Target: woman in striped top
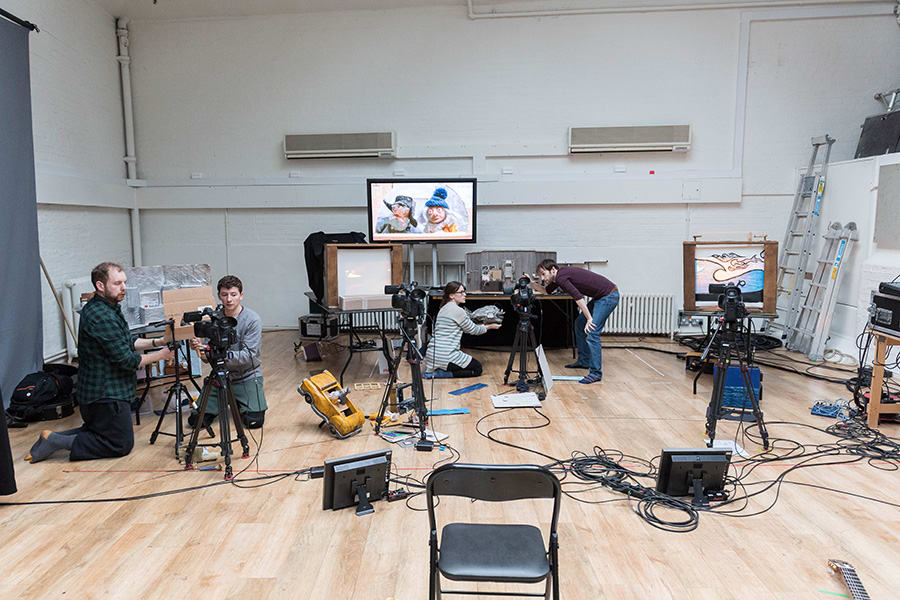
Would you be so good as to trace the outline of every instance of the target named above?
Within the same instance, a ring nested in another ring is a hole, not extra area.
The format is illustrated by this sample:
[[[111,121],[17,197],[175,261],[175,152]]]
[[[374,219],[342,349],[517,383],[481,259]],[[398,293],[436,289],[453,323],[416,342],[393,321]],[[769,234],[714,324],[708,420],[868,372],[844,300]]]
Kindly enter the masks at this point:
[[[444,287],[442,304],[435,320],[434,332],[426,354],[426,369],[432,373],[436,370],[449,371],[453,377],[476,377],[482,375],[482,366],[478,360],[460,351],[460,342],[462,334],[481,335],[490,329],[500,329],[500,324],[481,325],[474,323],[460,305],[465,303],[466,291],[462,283],[453,280]]]

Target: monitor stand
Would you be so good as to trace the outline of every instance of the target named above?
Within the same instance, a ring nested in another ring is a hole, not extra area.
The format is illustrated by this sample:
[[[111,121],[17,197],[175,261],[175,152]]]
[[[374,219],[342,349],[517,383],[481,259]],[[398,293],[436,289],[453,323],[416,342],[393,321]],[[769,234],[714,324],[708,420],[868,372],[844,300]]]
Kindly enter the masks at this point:
[[[355,484],[358,501],[356,513],[357,517],[373,513],[374,513],[374,509],[371,503],[370,504],[368,491],[365,482]]]
[[[702,478],[693,478],[692,483],[693,495],[692,506],[708,506],[709,503],[704,494],[703,483]]]
[[[437,243],[432,244],[432,288],[439,288],[438,271],[438,254]]]

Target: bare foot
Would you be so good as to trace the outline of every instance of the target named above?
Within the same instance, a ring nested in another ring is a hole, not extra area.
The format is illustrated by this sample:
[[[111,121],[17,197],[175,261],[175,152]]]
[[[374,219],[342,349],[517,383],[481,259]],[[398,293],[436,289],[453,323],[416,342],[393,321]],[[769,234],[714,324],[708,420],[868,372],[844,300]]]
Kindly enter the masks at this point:
[[[47,429],[41,431],[38,441],[34,444],[28,454],[25,456],[24,460],[29,462],[33,462],[33,455],[36,450],[42,443],[42,441],[46,441],[49,436],[52,432],[52,430],[45,430]]]

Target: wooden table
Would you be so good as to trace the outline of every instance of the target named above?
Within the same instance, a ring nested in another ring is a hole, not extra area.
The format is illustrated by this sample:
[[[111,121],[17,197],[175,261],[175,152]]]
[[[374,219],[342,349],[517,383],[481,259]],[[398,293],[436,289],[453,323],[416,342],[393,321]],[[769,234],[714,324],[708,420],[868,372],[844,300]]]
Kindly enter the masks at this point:
[[[900,403],[882,404],[881,400],[884,375],[884,364],[888,346],[900,346],[900,338],[892,335],[871,329],[869,330],[875,338],[875,356],[873,361],[872,378],[868,408],[868,426],[873,429],[877,429],[880,414],[900,414]]]
[[[546,347],[564,347],[572,349],[574,359],[576,356],[573,324],[578,312],[577,306],[571,296],[563,294],[541,294],[535,293],[535,300],[541,307],[541,320],[534,323],[540,333],[539,340]],[[511,308],[510,293],[473,291],[467,294],[465,307],[472,310],[487,304],[503,304],[506,313],[501,329],[497,331],[490,331],[482,336],[462,335],[461,347],[510,346],[514,339],[515,327],[518,320],[515,311]],[[438,312],[441,295],[436,294],[429,297],[429,314],[433,319]],[[547,304],[554,308],[557,316],[551,320],[542,310]],[[545,317],[548,317],[546,323],[549,333],[562,334],[561,336],[550,336],[544,340]],[[551,337],[561,338],[558,342]]]

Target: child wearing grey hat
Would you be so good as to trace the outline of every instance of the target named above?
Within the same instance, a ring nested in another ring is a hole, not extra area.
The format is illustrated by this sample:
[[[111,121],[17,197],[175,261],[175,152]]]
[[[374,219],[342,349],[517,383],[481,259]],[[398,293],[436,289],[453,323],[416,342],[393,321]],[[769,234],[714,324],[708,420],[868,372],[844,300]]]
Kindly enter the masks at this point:
[[[414,201],[411,197],[403,195],[397,195],[392,203],[384,202],[385,206],[392,212],[391,216],[379,218],[376,223],[376,233],[416,233],[417,221],[412,215],[414,205]]]

